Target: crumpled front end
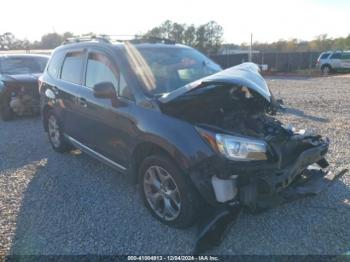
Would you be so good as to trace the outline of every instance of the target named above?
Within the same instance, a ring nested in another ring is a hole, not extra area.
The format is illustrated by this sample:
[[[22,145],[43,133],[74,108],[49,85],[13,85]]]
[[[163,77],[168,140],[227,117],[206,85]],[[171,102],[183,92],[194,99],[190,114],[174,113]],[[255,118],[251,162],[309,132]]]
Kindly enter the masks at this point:
[[[33,114],[39,114],[40,95],[39,97],[37,75],[15,75],[11,76],[7,75],[5,76],[3,75],[0,82],[0,106],[6,108],[7,106],[10,110],[18,115]]]
[[[328,166],[325,156],[328,150],[329,140],[316,135],[312,135],[295,133],[291,133],[288,138],[287,135],[271,136],[267,142],[269,146],[268,159],[261,161],[233,161],[219,155],[201,163],[195,167],[190,171],[190,175],[199,192],[204,196],[206,200],[214,206],[235,201],[239,201],[241,205],[253,210],[258,210],[263,208],[268,205],[263,203],[262,199],[267,199],[274,195],[278,194],[290,186],[304,174],[311,166],[320,170]]]
[[[273,137],[269,142],[271,153],[268,160],[251,162],[236,162],[220,157],[215,157],[209,161],[203,162],[190,173],[192,180],[203,197],[212,204],[212,208],[203,211],[202,219],[199,223],[199,231],[193,253],[198,254],[220,244],[228,227],[232,225],[243,209],[254,213],[258,213],[273,207],[303,198],[319,194],[334,182],[336,178],[342,176],[346,171],[334,174],[327,170],[328,163],[325,158],[329,145],[329,139],[314,135],[292,133],[288,141],[284,141],[277,137]]]
[[[215,153],[192,166],[187,172],[199,193],[213,208],[203,211],[198,239],[196,243],[195,252],[199,252],[221,240],[226,228],[237,216],[242,209],[247,209],[254,212],[259,212],[274,206],[319,193],[334,181],[335,176],[326,170],[328,163],[325,158],[329,145],[329,140],[317,134],[310,133],[304,130],[297,130],[280,122],[275,116],[283,107],[275,100],[266,83],[257,70],[252,64],[243,64],[199,80],[171,93],[163,95],[159,100],[162,112],[190,123],[194,126],[203,140]]]
[[[238,201],[243,205],[257,210],[260,197],[276,194],[289,187],[311,164],[317,164],[324,169],[328,164],[324,157],[328,150],[329,139],[302,130],[298,131],[280,122],[275,116],[279,105],[274,99],[265,81],[259,73],[257,66],[251,63],[244,63],[198,80],[159,98],[159,105],[163,113],[167,114],[193,124],[204,142],[208,144],[214,152],[213,156],[195,165],[188,171],[197,189],[206,200],[214,206],[231,201]]]

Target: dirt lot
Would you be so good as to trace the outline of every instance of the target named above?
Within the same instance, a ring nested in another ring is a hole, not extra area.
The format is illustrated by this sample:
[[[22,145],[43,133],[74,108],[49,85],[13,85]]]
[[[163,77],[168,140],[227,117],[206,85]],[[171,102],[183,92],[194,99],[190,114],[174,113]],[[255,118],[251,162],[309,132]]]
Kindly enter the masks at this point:
[[[57,154],[52,150],[42,129],[40,119],[34,118],[25,118],[6,123],[0,121],[0,254],[188,254],[191,250],[197,229],[175,230],[158,223],[143,206],[136,187],[107,167],[84,154]],[[232,228],[223,244],[211,252],[215,254],[341,254],[350,250],[350,177],[349,172],[321,195],[279,207],[257,216],[243,214]],[[289,109],[287,114],[279,117],[285,122],[290,122],[299,127],[308,127],[330,138],[331,145],[328,159],[334,172],[350,167],[350,78],[338,77],[320,78],[268,79],[269,85],[277,98],[283,98]]]

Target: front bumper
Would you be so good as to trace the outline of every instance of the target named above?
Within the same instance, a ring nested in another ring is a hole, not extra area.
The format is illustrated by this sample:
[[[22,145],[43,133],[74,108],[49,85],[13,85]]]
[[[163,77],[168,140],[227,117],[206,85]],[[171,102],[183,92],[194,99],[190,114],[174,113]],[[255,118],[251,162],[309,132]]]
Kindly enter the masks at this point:
[[[269,145],[274,149],[268,161],[254,161],[247,162],[229,161],[219,157],[215,157],[202,163],[189,173],[194,184],[205,200],[211,204],[211,208],[203,210],[202,219],[199,223],[199,232],[194,251],[197,254],[219,244],[228,228],[237,218],[243,209],[252,212],[257,213],[278,205],[302,198],[320,193],[330,185],[335,179],[344,173],[340,173],[336,176],[323,170],[328,164],[324,157],[328,150],[329,140],[316,136],[304,135],[306,136],[295,136],[288,140],[279,139],[271,140]],[[232,179],[236,179],[235,184],[237,193],[234,198],[225,197],[233,194],[220,194],[221,198],[216,198],[217,192],[231,192],[229,187],[223,186],[221,191],[217,191],[219,187],[214,185],[210,179],[215,176],[223,181],[219,183],[230,183]]]
[[[313,196],[322,192],[328,188],[337,179],[344,175],[349,170],[344,170],[336,174],[329,172],[325,172],[320,169],[307,169],[287,188],[274,195],[272,195],[268,198],[260,198],[260,204],[264,204],[264,211],[268,208],[272,207],[310,196]],[[229,228],[236,220],[243,209],[243,206],[237,201],[236,201],[207,212],[207,216],[203,216],[202,220],[199,224],[199,232],[195,244],[193,253],[197,255],[216,246],[220,245]]]
[[[283,169],[279,170],[278,169],[273,172],[256,177],[240,187],[239,188],[239,199],[240,203],[254,211],[265,208],[264,200],[272,197],[285,190],[295,182],[299,178],[305,175],[308,171],[309,166],[316,163],[318,167],[324,168],[328,166],[328,162],[325,160],[324,155],[327,152],[328,144],[327,144],[306,150],[299,155],[295,162],[294,162]],[[320,171],[325,177],[326,173],[320,169]]]
[[[213,206],[220,205],[215,196],[212,183],[212,177],[215,176],[223,180],[228,180],[233,176],[238,177],[236,183],[238,190],[238,196],[237,200],[243,205],[254,209],[257,203],[261,197],[265,197],[269,195],[274,195],[282,191],[290,186],[296,178],[300,176],[307,167],[316,163],[322,168],[328,167],[328,163],[324,157],[328,150],[329,143],[329,139],[319,139],[315,145],[310,145],[312,139],[308,139],[306,144],[302,144],[300,149],[293,153],[289,153],[289,148],[285,148],[279,149],[280,153],[276,156],[274,160],[266,161],[252,161],[246,162],[232,161],[216,156],[201,163],[194,168],[189,173],[191,179],[198,191],[206,201],[208,203]],[[299,144],[304,142],[295,142]]]

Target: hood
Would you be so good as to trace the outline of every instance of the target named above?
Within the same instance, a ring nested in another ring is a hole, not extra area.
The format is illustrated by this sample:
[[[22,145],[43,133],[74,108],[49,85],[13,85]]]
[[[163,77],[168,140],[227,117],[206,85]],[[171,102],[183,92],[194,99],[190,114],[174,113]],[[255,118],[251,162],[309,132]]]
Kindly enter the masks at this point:
[[[253,63],[247,62],[227,69],[200,79],[190,83],[171,92],[162,95],[158,100],[163,103],[167,103],[189,92],[198,88],[206,86],[210,84],[228,84],[233,85],[244,86],[258,93],[263,97],[269,102],[271,102],[272,96],[265,80],[260,74],[260,70],[258,66]]]

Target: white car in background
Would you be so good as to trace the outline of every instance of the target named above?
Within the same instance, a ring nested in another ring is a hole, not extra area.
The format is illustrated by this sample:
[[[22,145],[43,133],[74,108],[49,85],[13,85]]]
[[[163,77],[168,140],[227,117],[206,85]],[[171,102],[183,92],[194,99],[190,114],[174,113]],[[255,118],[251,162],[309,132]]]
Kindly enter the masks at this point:
[[[321,53],[317,61],[316,67],[320,69],[321,70],[323,74],[328,74],[332,72],[339,72],[350,71],[350,51],[328,51]]]

